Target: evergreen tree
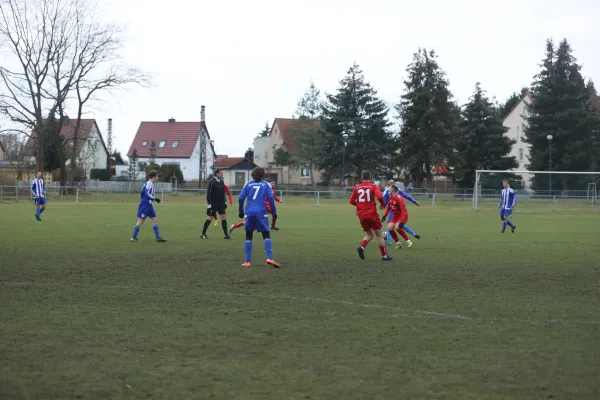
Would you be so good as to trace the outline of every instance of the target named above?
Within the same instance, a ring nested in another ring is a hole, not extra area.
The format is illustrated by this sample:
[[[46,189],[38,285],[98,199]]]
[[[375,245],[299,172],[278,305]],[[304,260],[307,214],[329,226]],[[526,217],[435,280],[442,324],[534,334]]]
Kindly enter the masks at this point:
[[[270,131],[270,127],[268,123],[268,121],[266,121],[265,124],[265,126],[262,131],[258,133],[258,137],[265,137],[269,135]]]
[[[454,138],[457,122],[457,107],[453,101],[448,82],[444,73],[439,66],[435,52],[420,48],[414,55],[412,63],[407,67],[408,79],[404,82],[406,87],[401,101],[396,107],[401,123],[400,135],[398,140],[400,151],[397,161],[403,167],[407,168],[415,185],[421,185],[424,179],[431,181],[432,169],[435,165],[442,165],[447,162],[454,163]]]
[[[122,156],[120,152],[116,150],[111,154],[112,159],[113,157],[116,165],[125,165],[125,161],[124,161]]]
[[[156,163],[157,147],[155,141],[152,141],[149,150],[149,156],[148,163],[152,165],[155,165]]]
[[[312,81],[310,86],[298,103],[298,107],[294,116],[298,120],[292,130],[292,136],[295,149],[294,156],[298,165],[307,168],[311,171],[310,175],[311,185],[314,185],[314,175],[312,172],[317,164],[322,155],[323,141],[323,136],[317,118],[320,118],[322,106],[322,102],[320,92],[316,87]]]
[[[246,152],[245,153],[244,157],[251,161],[254,161],[254,152],[253,148],[248,148]]]
[[[593,109],[590,100],[590,90],[580,72],[581,67],[577,63],[567,39],[562,41],[557,48],[550,38],[546,44],[546,54],[541,70],[536,76],[532,87],[533,101],[527,106],[528,116],[524,139],[531,146],[528,169],[544,171],[549,170],[549,145],[553,147],[552,156],[552,171],[589,171],[598,157],[598,148],[595,144],[594,134],[599,128],[598,113]],[[583,176],[552,175],[552,190],[585,189],[590,178]],[[537,174],[532,181],[533,190],[549,190],[548,175]],[[549,143],[546,135],[552,135],[553,140]]]
[[[589,78],[586,86],[590,95],[595,96],[597,96],[597,92],[593,81],[591,78]]]
[[[469,102],[464,107],[456,141],[456,150],[460,159],[460,165],[456,166],[457,180],[461,188],[473,188],[475,181],[476,170],[482,169],[501,170],[513,169],[518,167],[518,162],[514,156],[508,156],[515,142],[504,135],[508,129],[504,127],[498,110],[488,98],[478,82]],[[510,176],[494,177],[494,186],[499,188],[502,179],[510,178],[515,179],[515,175]]]
[[[327,181],[333,177],[341,178],[344,167],[346,173],[354,172],[359,177],[362,170],[369,170],[377,177],[388,174],[391,167],[390,156],[385,156],[395,151],[393,135],[389,128],[388,109],[384,102],[378,98],[377,93],[365,79],[359,66],[355,62],[347,72],[346,77],[342,79],[336,93],[326,95],[326,102],[322,105],[321,127],[323,140],[321,157],[318,162],[318,168],[325,170],[325,180]]]
[[[137,149],[133,148],[132,154],[129,158],[129,166],[128,170],[129,180],[136,182],[138,178],[138,168],[139,170],[138,161],[139,157],[138,156]]]

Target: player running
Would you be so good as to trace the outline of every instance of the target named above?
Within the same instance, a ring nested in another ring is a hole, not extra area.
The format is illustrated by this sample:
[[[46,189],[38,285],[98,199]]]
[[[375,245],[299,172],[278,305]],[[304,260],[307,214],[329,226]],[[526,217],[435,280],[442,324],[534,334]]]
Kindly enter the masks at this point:
[[[278,215],[272,213],[271,205],[269,204],[268,199],[265,199],[266,205],[267,214],[271,214],[272,216],[271,230],[277,230],[275,231],[281,230],[275,226],[277,219]],[[245,225],[243,220],[239,222],[231,225],[229,232],[230,234],[236,229]],[[274,190],[275,182],[271,180],[270,185],[273,191],[273,196],[275,201],[283,204],[283,200],[282,200],[276,195]]]
[[[159,232],[158,221],[153,205],[154,200],[158,204],[161,200],[155,196],[155,190],[154,185],[158,180],[158,171],[153,170],[148,173],[148,181],[142,186],[140,203],[138,209],[137,216],[138,220],[134,228],[133,234],[130,240],[133,242],[138,242],[137,236],[141,227],[147,218],[151,218],[153,222],[153,230],[154,230],[157,242],[166,242],[167,240],[161,237]]]
[[[35,202],[36,208],[35,216],[37,221],[41,222],[41,215],[45,210],[46,207],[45,188],[44,182],[42,178],[42,172],[36,172],[36,179],[33,180],[31,186],[31,192]]]
[[[503,222],[502,229],[501,233],[504,233],[507,225],[511,227],[512,234],[515,232],[516,226],[508,218],[512,218],[512,214],[514,207],[516,203],[516,194],[514,190],[510,187],[508,180],[503,180],[503,188],[501,195],[501,199],[498,207],[500,210],[500,217]]]
[[[420,207],[420,203],[407,193],[402,190],[398,188],[399,195],[410,201],[410,202],[414,204],[418,207]],[[384,206],[387,206],[387,203],[390,196],[390,190],[389,188],[393,185],[395,185],[395,181],[389,180],[383,196],[384,198]],[[422,237],[418,234],[408,226],[404,226],[403,230],[418,239]],[[392,237],[389,231],[386,231],[384,235],[385,235],[388,244],[392,245]],[[393,212],[391,212],[388,217],[387,222],[390,223],[393,217]]]
[[[357,249],[360,258],[365,260],[364,249],[373,238],[377,237],[382,258],[383,261],[388,261],[393,258],[387,254],[385,242],[382,230],[382,224],[379,217],[375,200],[377,199],[383,208],[383,197],[377,185],[371,182],[371,173],[365,170],[362,174],[362,182],[354,188],[350,198],[350,203],[356,207],[356,214],[366,235]]]
[[[393,216],[388,225],[388,231],[396,244],[397,249],[402,248],[402,245],[396,234],[397,231],[407,243],[408,248],[412,247],[412,243],[403,228],[408,220],[408,212],[403,198],[399,194],[399,190],[397,186],[391,184],[390,189],[390,197],[383,216],[381,220],[384,222],[389,215],[393,215]]]
[[[273,260],[273,252],[266,206],[266,200],[270,203],[273,216],[277,216],[275,202],[271,185],[263,180],[266,171],[260,167],[255,167],[252,172],[251,175],[254,180],[246,183],[241,192],[239,199],[239,217],[244,219],[244,224],[246,233],[245,248],[246,262],[241,266],[247,268],[251,268],[251,262],[253,231],[256,230],[261,233],[264,241],[264,247],[267,254],[266,263],[276,268],[280,268],[280,264]],[[244,214],[244,204],[247,198],[247,201]]]

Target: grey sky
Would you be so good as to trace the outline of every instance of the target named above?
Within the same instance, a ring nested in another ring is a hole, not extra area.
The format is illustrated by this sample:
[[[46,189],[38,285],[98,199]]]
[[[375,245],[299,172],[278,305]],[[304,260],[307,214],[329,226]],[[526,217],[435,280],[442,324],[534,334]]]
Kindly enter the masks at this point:
[[[118,93],[95,110],[93,116],[99,120],[102,133],[106,134],[106,119],[112,116],[117,149],[127,151],[141,120],[166,120],[171,116],[181,121],[199,120],[200,105],[207,106],[207,124],[219,154],[241,156],[268,119],[271,124],[274,117],[291,117],[299,99],[312,79],[322,92],[333,92],[350,65],[355,61],[361,65],[367,79],[390,106],[396,103],[404,88],[405,68],[419,46],[436,49],[441,67],[447,72],[452,91],[462,105],[467,100],[477,80],[489,94],[503,100],[513,92],[530,83],[543,56],[546,37],[553,37],[557,42],[564,37],[568,38],[583,69],[583,74],[600,84],[600,37],[593,27],[600,14],[600,2],[593,0],[507,0],[501,1],[453,0],[410,1],[392,0],[355,1],[351,0],[292,1],[270,0],[191,1],[187,0],[102,0],[106,18],[127,24],[128,43],[125,52],[125,61],[154,74],[155,87]]]

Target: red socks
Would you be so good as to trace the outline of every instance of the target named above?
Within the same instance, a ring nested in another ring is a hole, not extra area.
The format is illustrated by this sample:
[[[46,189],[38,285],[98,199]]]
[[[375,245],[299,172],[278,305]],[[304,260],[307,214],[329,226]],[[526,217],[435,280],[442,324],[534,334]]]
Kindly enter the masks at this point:
[[[385,256],[386,256],[386,247],[385,245],[383,246],[379,246],[379,247],[382,257]]]
[[[394,241],[394,243],[397,243],[398,241],[399,240],[397,235],[395,231],[391,230],[393,231],[389,231]]]
[[[363,240],[360,245],[360,246],[364,248],[366,247],[368,243],[367,240]]]
[[[399,230],[398,228],[398,233],[400,233],[400,234],[405,241],[408,241],[409,239],[409,237],[408,236],[404,230],[400,228]]]
[[[232,229],[236,229],[240,227],[244,226],[244,221],[240,221],[242,222],[239,222],[233,225]]]

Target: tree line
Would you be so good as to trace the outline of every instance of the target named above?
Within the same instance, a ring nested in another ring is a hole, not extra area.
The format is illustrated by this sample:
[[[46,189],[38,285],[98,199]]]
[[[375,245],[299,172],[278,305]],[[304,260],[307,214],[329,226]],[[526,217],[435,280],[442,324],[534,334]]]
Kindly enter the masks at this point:
[[[549,144],[546,135],[554,135],[553,170],[568,171],[598,171],[600,114],[591,102],[597,96],[592,80],[586,82],[568,41],[564,39],[557,45],[548,38],[544,59],[529,88],[523,88],[501,103],[490,98],[480,83],[476,83],[467,104],[460,105],[454,100],[449,81],[434,50],[418,49],[406,69],[405,90],[392,112],[366,79],[359,65],[355,63],[350,67],[334,93],[322,95],[313,82],[301,98],[295,115],[299,126],[293,134],[294,150],[290,152],[289,143],[274,149],[274,164],[292,168],[310,167],[325,171],[323,178],[326,183],[342,182],[344,174],[359,175],[362,170],[370,170],[382,178],[402,177],[410,179],[416,187],[428,186],[435,174],[446,175],[460,188],[474,188],[476,170],[510,170],[518,167],[517,159],[509,154],[514,142],[505,135],[508,129],[503,126],[503,119],[528,91],[534,100],[528,106],[523,140],[531,147],[527,166],[529,170],[548,171]],[[548,179],[546,175],[533,179],[533,189],[547,189]],[[566,189],[574,182],[557,179],[556,189]],[[258,136],[269,134],[266,127]],[[506,174],[514,180],[519,176]]]

